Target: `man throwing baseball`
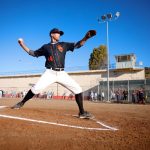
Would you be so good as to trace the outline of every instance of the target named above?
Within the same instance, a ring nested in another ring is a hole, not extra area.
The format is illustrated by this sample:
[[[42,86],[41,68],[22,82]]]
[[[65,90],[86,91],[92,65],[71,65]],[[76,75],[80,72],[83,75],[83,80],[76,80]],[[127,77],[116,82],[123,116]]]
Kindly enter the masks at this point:
[[[37,57],[44,56],[46,60],[45,63],[46,70],[35,85],[31,88],[23,99],[23,100],[10,108],[14,109],[18,109],[21,108],[24,104],[36,94],[40,93],[40,92],[51,84],[56,82],[60,84],[68,89],[75,94],[75,99],[79,109],[79,118],[91,118],[92,116],[90,113],[84,110],[83,103],[82,90],[80,86],[64,71],[65,63],[65,56],[67,51],[74,51],[74,49],[79,48],[90,38],[97,34],[95,30],[89,30],[84,37],[84,38],[76,43],[60,42],[59,41],[60,37],[65,33],[56,28],[55,28],[50,31],[49,35],[51,40],[49,44],[45,44],[40,48],[34,51],[28,48],[24,43],[23,39],[19,39],[18,42],[23,49],[30,55],[34,57]]]

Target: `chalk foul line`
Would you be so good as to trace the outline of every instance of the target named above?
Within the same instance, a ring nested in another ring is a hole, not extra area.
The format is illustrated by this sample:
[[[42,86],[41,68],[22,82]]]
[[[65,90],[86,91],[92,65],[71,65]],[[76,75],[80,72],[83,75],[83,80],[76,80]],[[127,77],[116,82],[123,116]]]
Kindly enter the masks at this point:
[[[26,121],[39,123],[46,124],[54,125],[58,126],[67,127],[79,129],[88,130],[94,130],[98,131],[103,130],[111,130],[115,131],[119,129],[111,127],[110,126],[106,125],[105,124],[98,121],[95,123],[97,123],[105,127],[106,128],[98,128],[84,127],[72,125],[63,124],[59,123],[51,122],[38,120],[32,119],[21,117],[12,116],[8,115],[1,115],[0,113],[0,117],[5,118],[14,119],[18,120],[22,120]]]
[[[0,106],[0,109],[9,107],[7,106]]]
[[[32,122],[46,124],[59,126],[73,128],[85,130],[96,130],[94,131],[109,130],[116,131],[119,129],[112,127],[111,127],[105,124],[104,123],[97,120],[94,118],[90,120],[92,120],[96,122],[98,124],[106,128],[97,128],[85,127],[73,125],[61,124],[62,123],[51,122],[39,120],[32,119],[21,117],[6,115],[0,114],[0,117],[5,118],[20,120]],[[7,106],[0,106],[0,109],[7,108],[9,107]]]

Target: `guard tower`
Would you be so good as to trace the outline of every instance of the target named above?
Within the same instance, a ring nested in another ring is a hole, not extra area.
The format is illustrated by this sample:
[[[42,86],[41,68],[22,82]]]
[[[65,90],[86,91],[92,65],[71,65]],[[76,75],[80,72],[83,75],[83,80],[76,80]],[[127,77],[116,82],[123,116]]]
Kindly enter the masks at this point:
[[[135,54],[131,53],[131,54],[117,55],[115,56],[116,62],[116,69],[129,68],[135,68],[136,64],[136,58]]]

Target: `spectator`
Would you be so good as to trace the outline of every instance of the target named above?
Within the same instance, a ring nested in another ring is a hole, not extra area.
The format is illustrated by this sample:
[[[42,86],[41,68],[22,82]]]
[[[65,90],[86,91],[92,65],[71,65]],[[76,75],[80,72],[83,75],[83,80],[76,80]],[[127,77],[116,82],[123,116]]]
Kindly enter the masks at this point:
[[[114,100],[115,98],[115,94],[111,89],[111,100]]]
[[[73,93],[70,93],[68,99],[68,100],[72,100],[73,98]]]
[[[52,92],[48,91],[47,94],[47,99],[50,99],[48,100],[52,99]]]
[[[94,94],[94,100],[97,101],[98,99],[98,95],[96,91]]]
[[[139,92],[139,103],[144,104],[144,94],[143,89],[140,89]]]
[[[105,99],[105,95],[103,90],[101,93],[101,100],[103,101]]]
[[[132,103],[137,103],[137,93],[135,89],[132,93]]]
[[[138,104],[140,100],[139,95],[139,90],[137,90],[136,92],[137,100]]]
[[[62,96],[62,99],[65,99],[66,97],[66,93],[68,92],[65,91]]]
[[[116,95],[117,103],[121,102],[120,101],[120,96],[121,98],[120,94],[120,90],[118,89],[115,94]]]
[[[128,95],[128,91],[126,90],[124,90],[123,93],[123,100],[127,100]]]
[[[94,93],[95,92],[91,91],[90,96],[90,100],[93,101],[94,99]]]

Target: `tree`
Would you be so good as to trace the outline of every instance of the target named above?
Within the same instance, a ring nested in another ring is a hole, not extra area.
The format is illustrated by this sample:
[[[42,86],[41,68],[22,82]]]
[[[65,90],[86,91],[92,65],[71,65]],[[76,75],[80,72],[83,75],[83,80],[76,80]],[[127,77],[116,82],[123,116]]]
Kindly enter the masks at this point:
[[[89,63],[89,70],[95,70],[102,69],[106,68],[107,62],[107,47],[105,45],[101,45],[97,48],[94,48],[93,51],[90,56]]]

